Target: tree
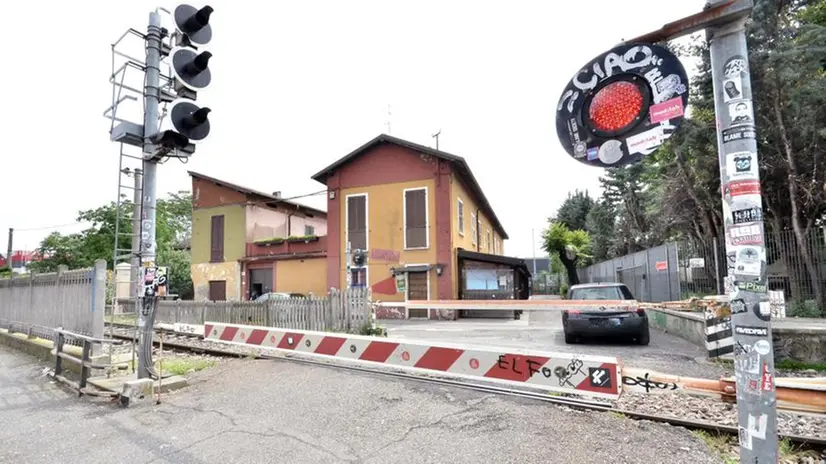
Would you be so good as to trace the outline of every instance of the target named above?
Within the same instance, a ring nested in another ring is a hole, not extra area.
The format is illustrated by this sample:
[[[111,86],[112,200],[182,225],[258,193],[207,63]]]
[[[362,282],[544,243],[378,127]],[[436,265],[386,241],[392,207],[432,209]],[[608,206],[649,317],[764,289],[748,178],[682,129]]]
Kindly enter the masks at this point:
[[[549,220],[549,227],[543,231],[543,250],[547,252],[550,256],[557,256],[564,267],[567,273],[569,285],[574,285],[579,283],[579,278],[577,272],[577,265],[590,259],[589,250],[591,240],[587,232],[583,230],[571,230],[564,224],[557,221]]]
[[[593,256],[593,260],[599,262],[615,257],[615,232],[617,223],[615,208],[604,199],[596,202],[589,212],[586,219],[586,229],[591,239],[590,248]]]
[[[78,233],[65,235],[55,232],[46,237],[40,244],[39,251],[45,258],[40,261],[30,263],[28,267],[33,272],[55,272],[59,265],[65,265],[71,269],[91,267],[98,258],[106,260],[111,270],[113,263],[115,228],[117,213],[117,204],[113,202],[94,209],[79,211],[77,221],[91,223],[90,228]],[[169,194],[167,198],[159,199],[156,206],[156,223],[157,263],[162,266],[169,266],[170,293],[182,295],[192,295],[192,285],[190,273],[190,257],[186,249],[191,232],[191,196],[188,192],[183,191]],[[119,226],[119,248],[129,248],[131,244],[130,235],[132,231],[131,217],[133,209],[132,202],[126,201],[121,203],[121,220]]]
[[[826,94],[826,0],[757,0],[746,30],[749,47],[749,68],[752,85],[762,188],[767,248],[778,251],[767,258],[779,259],[787,270],[794,299],[815,298],[821,306],[824,302],[823,269],[817,264],[826,251],[811,244],[817,228],[826,223]],[[697,61],[698,67],[691,80],[690,113],[679,130],[659,149],[634,166],[607,169],[601,180],[604,194],[587,215],[585,229],[591,237],[591,251],[598,260],[634,252],[673,240],[689,240],[710,251],[713,239],[721,247],[728,218],[723,218],[713,85],[708,43],[701,39],[674,51]],[[794,238],[780,238],[787,233]]]
[[[577,189],[572,193],[569,192],[566,199],[559,208],[556,215],[555,220],[565,225],[571,230],[585,230],[587,216],[589,212],[594,205],[594,201],[587,191],[581,191]]]

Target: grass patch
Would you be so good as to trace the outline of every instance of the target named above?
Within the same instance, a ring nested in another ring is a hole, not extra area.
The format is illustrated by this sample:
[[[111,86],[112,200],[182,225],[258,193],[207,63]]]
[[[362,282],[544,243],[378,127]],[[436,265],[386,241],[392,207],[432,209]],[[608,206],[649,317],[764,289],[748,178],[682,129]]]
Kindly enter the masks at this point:
[[[197,372],[211,367],[215,365],[215,361],[206,359],[194,358],[171,358],[173,359],[162,360],[163,373],[168,373],[182,376],[193,372]],[[155,366],[156,370],[160,370],[160,363],[156,361]]]
[[[804,458],[812,458],[815,462],[820,458],[820,454],[811,450],[806,450],[799,446],[795,446],[788,438],[781,439],[778,444],[779,458],[785,460],[790,460],[794,462],[800,462],[804,460]]]
[[[701,440],[727,464],[739,464],[739,445],[735,436],[717,434],[701,430],[698,430],[691,433]],[[810,450],[806,450],[791,443],[788,439],[784,438],[778,442],[778,457],[785,462],[789,461],[798,462],[804,458],[809,457],[819,460],[819,454]]]
[[[135,325],[137,318],[136,314],[119,314],[117,315],[110,315],[106,316],[105,321],[108,323],[124,324]]]
[[[737,449],[736,437],[723,434],[717,434],[702,430],[697,430],[692,432],[694,436],[701,440],[727,464],[737,464],[740,462],[739,457],[736,452],[731,451]]]
[[[791,371],[795,371],[814,370],[820,372],[826,372],[826,363],[809,363],[786,359],[775,362],[775,368],[785,370]]]

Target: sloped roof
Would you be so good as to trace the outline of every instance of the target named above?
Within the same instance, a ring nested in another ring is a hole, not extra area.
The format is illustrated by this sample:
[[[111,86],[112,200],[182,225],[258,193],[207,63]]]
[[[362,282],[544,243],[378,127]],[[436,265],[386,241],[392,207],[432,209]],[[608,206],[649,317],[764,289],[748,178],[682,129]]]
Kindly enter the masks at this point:
[[[268,202],[285,204],[298,209],[308,210],[307,211],[326,216],[326,212],[298,202],[283,199],[270,194],[232,183],[193,171],[187,171],[190,176],[211,182],[224,187],[234,190],[243,194],[257,196],[262,198]]]
[[[411,142],[385,134],[381,134],[355,150],[313,175],[312,179],[326,185],[327,178],[334,171],[364,154],[371,149],[382,144],[393,144],[436,157],[452,163],[454,170],[468,187],[480,208],[486,215],[500,234],[504,240],[509,238],[502,225],[464,158],[445,152]]]

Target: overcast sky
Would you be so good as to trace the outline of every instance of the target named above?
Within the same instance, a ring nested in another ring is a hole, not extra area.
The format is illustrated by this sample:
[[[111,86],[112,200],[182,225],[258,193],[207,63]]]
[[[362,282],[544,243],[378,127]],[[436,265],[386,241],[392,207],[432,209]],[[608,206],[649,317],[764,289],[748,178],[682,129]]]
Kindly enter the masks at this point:
[[[529,257],[532,252],[532,228],[538,234],[570,190],[581,188],[597,193],[599,169],[582,165],[567,156],[558,142],[554,124],[555,107],[564,86],[583,63],[626,38],[630,38],[702,9],[704,1],[650,0],[508,1],[288,1],[213,0],[212,85],[200,94],[199,102],[212,108],[212,132],[186,166],[174,159],[159,167],[159,193],[190,189],[189,169],[264,191],[281,190],[286,198],[324,189],[309,176],[384,131],[398,137],[433,147],[431,135],[441,128],[440,149],[466,158],[511,238],[504,246],[508,255]],[[3,193],[0,197],[0,247],[5,254],[7,228],[15,227],[15,249],[34,249],[50,231],[75,232],[84,227],[74,223],[78,211],[116,200],[118,146],[107,139],[110,122],[101,115],[111,101],[111,45],[129,26],[145,32],[149,11],[159,5],[144,0],[47,2],[9,2],[3,6],[6,21],[0,31],[6,63],[18,63],[14,72],[0,73],[3,94]],[[134,37],[124,40],[124,50],[142,58],[142,43]],[[124,105],[119,116],[140,121],[140,105]],[[300,200],[317,207],[327,204],[323,195]]]

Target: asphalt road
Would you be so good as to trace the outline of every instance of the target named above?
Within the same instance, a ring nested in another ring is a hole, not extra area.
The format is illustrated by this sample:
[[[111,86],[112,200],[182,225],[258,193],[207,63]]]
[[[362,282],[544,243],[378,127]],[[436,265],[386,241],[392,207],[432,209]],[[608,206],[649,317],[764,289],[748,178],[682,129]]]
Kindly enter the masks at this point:
[[[511,347],[588,355],[616,356],[629,367],[647,368],[655,371],[677,375],[716,378],[726,372],[725,367],[708,362],[705,350],[683,339],[652,328],[650,344],[646,346],[637,345],[628,340],[592,340],[572,345],[565,344],[560,312],[556,311],[523,312],[521,320],[463,319],[456,321],[429,321],[425,320],[381,321],[381,325],[388,327],[388,337],[440,341],[488,346]]]
[[[42,364],[0,345],[0,451],[0,462],[51,463],[172,463],[452,463],[642,463],[661,462],[702,464],[720,462],[702,443],[684,429],[626,419],[607,413],[580,412],[534,402],[414,382],[279,361],[231,360],[195,375],[192,386],[164,397],[160,406],[152,402],[136,403],[127,410],[101,400],[79,399],[44,377]]]

